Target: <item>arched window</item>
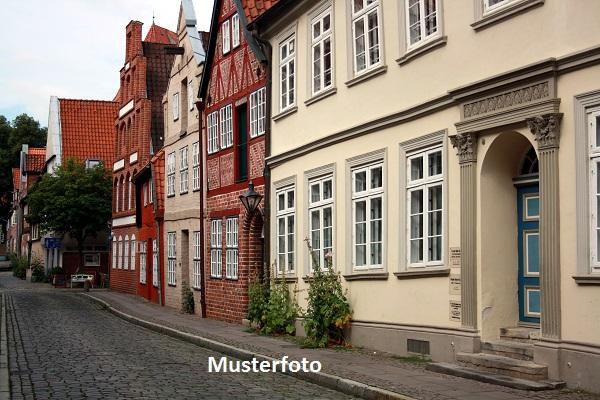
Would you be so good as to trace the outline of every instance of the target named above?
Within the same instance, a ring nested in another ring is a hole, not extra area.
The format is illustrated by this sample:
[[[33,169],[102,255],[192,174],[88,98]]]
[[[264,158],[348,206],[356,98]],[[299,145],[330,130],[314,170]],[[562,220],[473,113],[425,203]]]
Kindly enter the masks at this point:
[[[523,160],[521,164],[520,175],[524,175],[537,174],[539,173],[539,169],[538,160],[537,154],[532,145],[529,149],[523,158]]]
[[[123,267],[124,269],[128,269],[129,259],[129,236],[127,235],[126,234],[125,239],[123,245]]]
[[[112,247],[112,267],[114,270],[117,266],[117,255],[118,251],[117,244],[117,238],[113,236]]]
[[[119,207],[118,203],[119,195],[119,188],[118,179],[115,178],[114,184],[113,199],[113,208],[114,212],[118,212],[118,207]]]
[[[130,268],[131,270],[135,270],[136,258],[136,239],[135,235],[131,235],[130,246]]]
[[[121,236],[119,236],[118,241],[117,260],[117,265],[119,269],[122,269],[123,265],[122,260],[123,251],[122,253],[123,245],[123,240]]]

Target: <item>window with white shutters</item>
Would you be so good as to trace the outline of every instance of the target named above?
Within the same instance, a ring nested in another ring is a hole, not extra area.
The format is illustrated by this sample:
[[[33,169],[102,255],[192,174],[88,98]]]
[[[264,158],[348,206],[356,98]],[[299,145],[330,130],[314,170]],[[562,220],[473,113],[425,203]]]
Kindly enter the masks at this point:
[[[222,273],[222,220],[217,219],[211,221],[210,241],[211,251],[211,277],[220,278]]]
[[[232,105],[230,104],[219,110],[220,124],[221,138],[220,136],[221,144],[221,149],[224,149],[233,146],[233,136],[232,113]]]
[[[219,145],[218,141],[219,139],[218,116],[218,112],[215,111],[207,115],[207,123],[208,153],[210,154],[215,152],[219,150]]]
[[[152,243],[152,249],[153,255],[152,266],[153,286],[158,288],[159,284],[159,253],[158,249],[157,240],[153,238]]]
[[[193,234],[193,273],[192,286],[197,289],[201,289],[201,279],[202,269],[201,256],[202,252],[201,245],[201,231],[194,231]]]
[[[184,194],[188,192],[189,180],[189,175],[188,152],[188,147],[186,146],[180,149],[180,194]]]
[[[311,49],[312,65],[311,69],[312,73],[312,94],[316,94],[324,90],[333,86],[332,71],[333,71],[332,64],[333,58],[332,49],[332,36],[333,32],[332,25],[332,15],[331,8],[329,8],[317,16],[311,22]]]
[[[332,175],[318,178],[309,181],[309,237],[312,250],[312,254],[310,254],[310,260],[311,272],[316,264],[322,269],[328,269],[332,263],[333,251],[333,179]]]
[[[355,269],[383,268],[383,226],[384,198],[383,165],[382,161],[372,164],[352,169],[352,214],[353,264]]]
[[[280,90],[280,112],[292,107],[295,103],[295,52],[295,33],[279,45],[279,54]]]
[[[381,53],[380,16],[381,8],[379,0],[354,0],[352,3],[352,27],[354,60],[354,70],[357,75],[372,68],[380,64],[381,58]]]
[[[292,186],[280,189],[276,192],[277,212],[277,273],[282,274],[293,273],[295,270],[295,261],[294,257],[295,251],[295,188]]]
[[[407,245],[408,265],[412,267],[419,267],[438,266],[442,265],[443,243],[443,179],[444,175],[443,166],[442,147],[438,146],[407,155],[407,191],[406,195],[407,203],[408,241]]]
[[[168,232],[167,237],[167,257],[168,261],[167,270],[167,281],[168,285],[173,286],[177,285],[176,284],[176,232]]]
[[[147,247],[147,243],[144,241],[140,241],[139,244],[139,248],[140,270],[140,280],[139,278],[140,283],[145,284],[146,282],[146,271],[147,265],[146,267]]]
[[[192,143],[192,168],[193,172],[192,181],[192,188],[194,191],[200,189],[200,151],[199,142]]]
[[[167,157],[167,196],[175,196],[175,170],[176,156],[175,152],[170,152]]]
[[[266,89],[264,87],[250,94],[250,137],[256,137],[265,134],[266,118]]]
[[[237,279],[238,275],[238,217],[234,218],[227,218],[226,221],[226,278],[231,279]]]

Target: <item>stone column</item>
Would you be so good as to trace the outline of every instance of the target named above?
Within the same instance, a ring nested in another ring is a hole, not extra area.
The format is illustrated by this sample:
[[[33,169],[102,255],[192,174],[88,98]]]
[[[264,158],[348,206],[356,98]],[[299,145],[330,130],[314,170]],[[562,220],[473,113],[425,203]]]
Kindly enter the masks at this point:
[[[559,161],[558,157],[560,130],[561,113],[554,113],[532,118],[526,121],[538,144],[539,170],[540,220],[540,279],[541,301],[541,333],[543,338],[559,340],[561,335],[560,254],[559,208]]]
[[[476,251],[476,226],[477,210],[476,206],[477,190],[476,180],[477,158],[476,150],[477,144],[477,135],[473,133],[465,133],[450,137],[452,144],[456,149],[460,166],[460,222],[461,270],[461,303],[462,327],[477,329],[477,274]]]

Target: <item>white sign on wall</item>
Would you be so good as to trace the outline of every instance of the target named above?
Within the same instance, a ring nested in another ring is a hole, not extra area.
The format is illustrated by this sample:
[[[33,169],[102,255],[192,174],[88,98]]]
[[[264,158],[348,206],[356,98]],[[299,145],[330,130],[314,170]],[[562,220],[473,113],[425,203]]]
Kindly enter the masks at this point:
[[[455,301],[451,300],[449,303],[450,307],[449,308],[449,317],[450,321],[454,321],[459,322],[461,321],[461,302],[459,301]]]

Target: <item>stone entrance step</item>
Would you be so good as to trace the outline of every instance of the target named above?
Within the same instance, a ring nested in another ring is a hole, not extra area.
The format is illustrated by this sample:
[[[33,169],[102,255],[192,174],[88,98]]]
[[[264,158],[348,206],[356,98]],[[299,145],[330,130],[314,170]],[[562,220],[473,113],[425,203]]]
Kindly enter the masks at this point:
[[[547,379],[547,367],[542,365],[537,364],[531,361],[516,359],[499,355],[480,353],[456,353],[456,361],[467,367],[473,367],[488,372],[506,375],[517,378],[538,381]]]
[[[564,382],[536,381],[512,377],[510,376],[474,369],[459,365],[446,363],[431,363],[427,365],[426,369],[432,371],[460,377],[503,386],[517,389],[535,391],[558,389],[565,386]]]
[[[533,360],[533,344],[531,343],[521,342],[509,340],[502,340],[498,341],[482,342],[481,345],[482,352],[486,354],[491,354],[498,355],[520,360],[531,361]]]
[[[532,340],[538,340],[540,337],[540,332],[539,328],[521,327],[511,327],[507,328],[500,328],[500,339],[503,340],[508,341],[512,340],[513,341],[528,342]]]

